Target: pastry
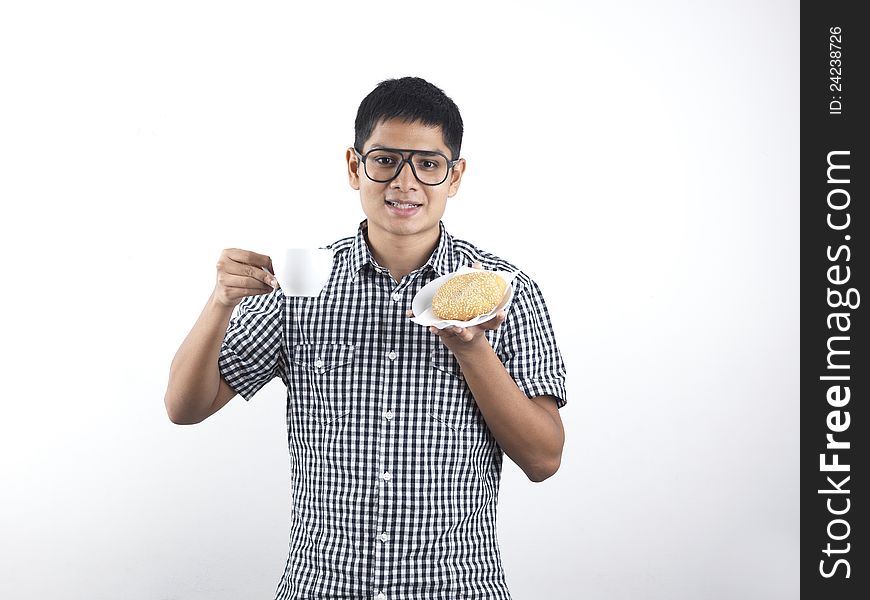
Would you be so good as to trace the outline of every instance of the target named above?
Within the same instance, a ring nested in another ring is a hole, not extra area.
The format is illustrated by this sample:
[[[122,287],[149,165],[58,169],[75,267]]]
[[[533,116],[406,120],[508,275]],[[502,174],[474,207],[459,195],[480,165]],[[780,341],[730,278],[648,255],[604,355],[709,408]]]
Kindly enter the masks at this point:
[[[432,312],[438,319],[466,321],[487,313],[494,309],[501,302],[508,285],[502,277],[492,271],[480,271],[455,276],[443,284],[436,292],[432,301]]]

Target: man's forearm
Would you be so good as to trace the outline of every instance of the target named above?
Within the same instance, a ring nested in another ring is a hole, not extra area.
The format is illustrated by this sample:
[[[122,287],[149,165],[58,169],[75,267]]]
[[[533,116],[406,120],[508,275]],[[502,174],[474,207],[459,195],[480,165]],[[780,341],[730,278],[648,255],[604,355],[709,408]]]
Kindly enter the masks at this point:
[[[480,336],[470,347],[456,354],[464,377],[491,432],[505,453],[534,481],[540,481],[555,473],[560,463],[565,431],[548,410],[526,396],[516,384],[484,337]]]
[[[165,400],[168,415],[174,423],[193,423],[202,420],[207,414],[217,395],[220,384],[218,361],[221,346],[233,309],[216,302],[212,295],[195,324],[177,352],[172,362]]]

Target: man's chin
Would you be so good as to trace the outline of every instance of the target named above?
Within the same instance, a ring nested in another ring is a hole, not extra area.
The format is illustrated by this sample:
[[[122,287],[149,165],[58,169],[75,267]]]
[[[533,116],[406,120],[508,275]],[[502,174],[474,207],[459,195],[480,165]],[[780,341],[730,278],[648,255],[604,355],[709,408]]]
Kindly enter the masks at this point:
[[[393,235],[404,236],[425,236],[430,234],[434,229],[436,237],[440,231],[438,220],[432,222],[417,218],[408,219],[402,218],[388,218],[384,220],[373,220],[369,217],[368,221],[369,231],[374,227],[384,233]]]

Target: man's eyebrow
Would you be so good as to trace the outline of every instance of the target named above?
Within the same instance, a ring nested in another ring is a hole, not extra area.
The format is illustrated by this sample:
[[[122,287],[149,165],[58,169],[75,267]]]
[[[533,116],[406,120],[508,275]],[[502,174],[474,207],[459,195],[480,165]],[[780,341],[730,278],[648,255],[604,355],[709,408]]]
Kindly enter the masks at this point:
[[[422,153],[441,154],[445,154],[441,150],[433,149],[401,149],[376,143],[371,146],[370,150],[378,149],[395,150],[413,151]]]

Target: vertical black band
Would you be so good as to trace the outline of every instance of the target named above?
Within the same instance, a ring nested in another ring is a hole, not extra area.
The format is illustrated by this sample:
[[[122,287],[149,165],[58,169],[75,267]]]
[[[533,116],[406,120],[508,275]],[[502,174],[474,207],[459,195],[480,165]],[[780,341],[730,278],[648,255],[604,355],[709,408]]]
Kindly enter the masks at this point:
[[[870,157],[867,150],[869,101],[866,82],[870,72],[867,49],[870,24],[856,13],[860,3],[814,2],[801,4],[801,495],[801,591],[804,598],[841,600],[864,597],[870,587],[870,534],[868,520],[870,497],[870,480],[866,458],[870,435],[870,365],[866,353],[870,338],[867,322],[870,305],[868,242],[870,235],[870,185]]]

